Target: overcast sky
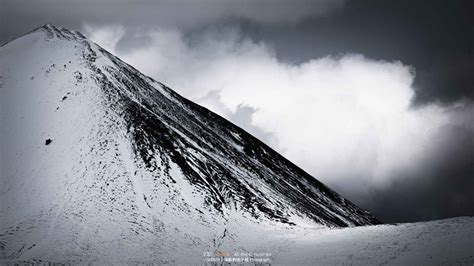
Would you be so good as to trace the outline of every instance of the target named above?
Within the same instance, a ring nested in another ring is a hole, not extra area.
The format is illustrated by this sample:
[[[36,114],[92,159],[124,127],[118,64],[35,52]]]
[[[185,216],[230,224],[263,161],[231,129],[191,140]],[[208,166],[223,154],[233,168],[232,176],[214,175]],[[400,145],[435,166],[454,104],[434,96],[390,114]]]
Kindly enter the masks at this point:
[[[252,133],[314,176],[386,222],[416,221],[474,214],[474,108],[473,1],[456,1],[276,0],[220,0],[137,1],[87,0],[78,1],[40,0],[36,1],[2,0],[0,4],[0,43],[5,42],[47,22],[77,30],[146,74],[166,84],[184,96],[211,109]]]

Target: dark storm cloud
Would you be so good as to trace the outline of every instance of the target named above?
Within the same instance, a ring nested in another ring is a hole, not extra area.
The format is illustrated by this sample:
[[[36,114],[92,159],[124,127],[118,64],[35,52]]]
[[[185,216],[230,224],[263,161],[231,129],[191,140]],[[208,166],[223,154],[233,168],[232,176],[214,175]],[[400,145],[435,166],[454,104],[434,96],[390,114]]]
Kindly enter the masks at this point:
[[[342,191],[357,203],[371,210],[381,221],[389,223],[402,222],[408,222],[439,219],[459,216],[474,215],[474,131],[472,125],[448,125],[441,129],[436,136],[437,146],[432,150],[426,151],[427,157],[418,168],[411,171],[399,171],[400,178],[394,179],[392,184],[384,188],[370,190],[367,195],[354,194],[350,189],[341,187]],[[466,122],[474,123],[474,119],[470,118]]]
[[[432,64],[425,69],[420,68],[417,74],[416,85],[418,88],[416,102],[418,105],[429,102],[439,102],[443,104],[448,104],[464,98],[474,100],[474,55],[472,51],[459,55],[454,54],[447,56],[439,61]]]
[[[83,0],[79,1],[67,0],[40,0],[36,1],[20,0],[2,0],[0,14],[2,24],[9,27],[3,26],[1,40],[3,42],[42,24],[49,22],[74,29],[79,29],[82,22],[97,23],[116,23],[139,26],[168,26],[184,28],[192,28],[203,24],[216,22],[223,19],[232,18],[238,18],[265,24],[296,22],[305,17],[322,15],[343,6],[345,0],[295,0],[291,1],[279,0],[203,0],[199,1],[185,0],[140,0],[136,1],[118,0]]]
[[[419,174],[420,178],[413,176],[406,177],[404,182],[400,180],[384,191],[377,191],[374,197],[381,203],[374,206],[374,211],[379,214],[380,218],[388,222],[428,220],[474,214],[474,137],[473,131],[463,127],[451,127],[444,130],[439,138],[446,138],[439,140],[443,145],[431,153],[433,158],[424,167]]]

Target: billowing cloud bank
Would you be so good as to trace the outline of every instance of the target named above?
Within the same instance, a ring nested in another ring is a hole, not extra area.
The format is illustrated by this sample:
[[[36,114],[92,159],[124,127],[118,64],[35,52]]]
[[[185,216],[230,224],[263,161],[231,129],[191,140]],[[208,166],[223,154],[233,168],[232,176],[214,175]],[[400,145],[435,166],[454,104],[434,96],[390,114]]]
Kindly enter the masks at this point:
[[[443,160],[450,160],[459,155],[452,147],[456,145],[472,145],[474,108],[470,102],[458,102],[449,106],[434,104],[412,107],[414,70],[400,62],[376,61],[354,54],[314,59],[299,65],[294,65],[279,61],[271,48],[264,43],[257,43],[242,36],[238,30],[230,28],[209,30],[196,37],[188,38],[179,31],[170,29],[138,30],[125,34],[125,29],[119,26],[94,27],[86,24],[85,29],[90,38],[143,72],[166,84],[184,96],[205,106],[243,127],[264,141],[317,178],[358,202],[377,210],[385,206],[373,202],[374,195],[382,193],[399,193],[386,202],[399,201],[403,207],[403,192],[391,191],[393,187],[400,188],[399,183],[422,187],[425,183],[439,189],[436,178],[445,178],[450,172],[438,176],[433,169]],[[464,176],[452,181],[452,186],[463,186],[472,184],[472,179]],[[461,204],[469,204],[469,198],[454,199],[447,194],[447,201],[454,200]],[[461,191],[460,196],[465,197],[474,190],[469,188]],[[460,131],[467,139],[459,139]],[[425,193],[429,196],[434,192],[429,189]],[[442,157],[445,152],[449,154],[449,158]]]

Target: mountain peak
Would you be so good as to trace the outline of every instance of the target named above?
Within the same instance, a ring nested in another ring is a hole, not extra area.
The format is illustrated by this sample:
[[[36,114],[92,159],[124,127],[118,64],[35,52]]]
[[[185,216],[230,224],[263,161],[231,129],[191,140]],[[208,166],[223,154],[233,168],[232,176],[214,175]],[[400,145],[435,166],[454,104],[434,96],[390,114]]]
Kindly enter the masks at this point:
[[[52,22],[48,22],[42,26],[38,27],[41,28],[58,28],[51,23]]]
[[[33,30],[33,32],[42,32],[46,34],[49,39],[54,38],[65,39],[69,40],[74,39],[86,39],[86,37],[81,33],[77,31],[70,30],[64,27],[59,27],[49,22]]]
[[[32,32],[47,32],[56,31],[60,31],[59,27],[57,27],[53,24],[51,22],[47,22],[47,23],[34,29]]]

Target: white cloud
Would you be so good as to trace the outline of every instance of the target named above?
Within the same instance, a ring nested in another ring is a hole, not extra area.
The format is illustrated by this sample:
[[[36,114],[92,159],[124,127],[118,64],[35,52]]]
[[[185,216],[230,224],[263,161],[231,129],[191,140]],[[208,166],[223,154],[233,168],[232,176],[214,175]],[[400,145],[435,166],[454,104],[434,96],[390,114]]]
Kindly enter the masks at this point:
[[[88,24],[84,24],[83,26],[85,34],[89,37],[88,38],[99,43],[105,49],[111,52],[115,52],[115,47],[120,40],[124,34],[124,28],[120,26],[109,25],[109,26],[94,27],[94,26]]]
[[[411,68],[398,62],[374,61],[359,55],[350,54],[335,58],[329,57],[315,59],[299,65],[287,64],[278,60],[270,47],[263,43],[257,43],[245,38],[235,29],[207,32],[190,44],[180,31],[160,29],[145,33],[151,40],[148,45],[117,54],[118,56],[145,73],[163,82],[183,95],[238,123],[266,141],[285,156],[322,181],[336,187],[351,186],[359,194],[367,193],[372,188],[384,187],[397,179],[402,171],[412,171],[425,159],[427,151],[438,145],[433,139],[441,128],[453,122],[453,112],[449,108],[436,105],[429,105],[415,109],[410,106],[414,91],[412,85],[415,74]],[[107,28],[89,29],[87,34],[96,42],[111,47],[111,51],[117,53],[116,46],[121,30],[107,29],[113,33],[103,33]],[[235,115],[241,113],[252,117],[240,119]],[[239,112],[243,107],[248,108],[243,112]]]

